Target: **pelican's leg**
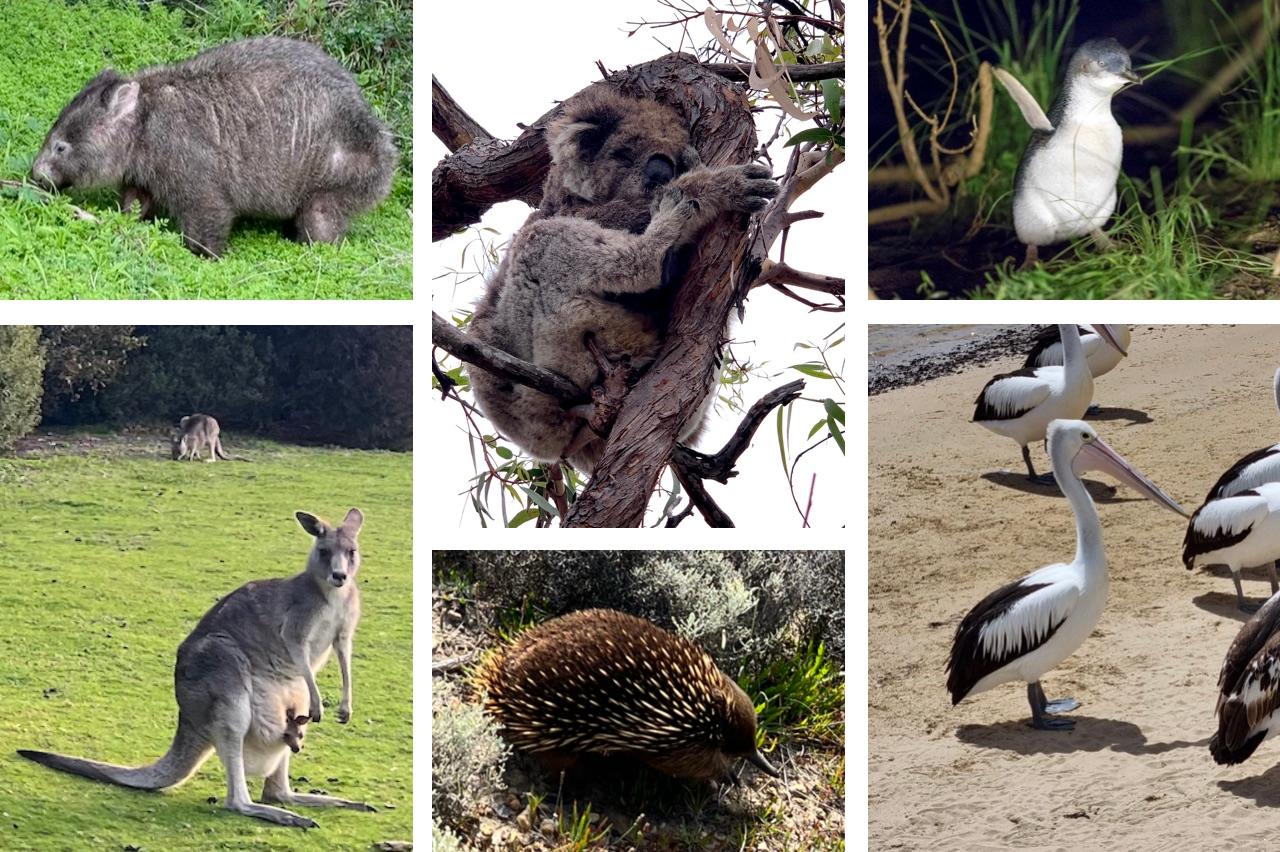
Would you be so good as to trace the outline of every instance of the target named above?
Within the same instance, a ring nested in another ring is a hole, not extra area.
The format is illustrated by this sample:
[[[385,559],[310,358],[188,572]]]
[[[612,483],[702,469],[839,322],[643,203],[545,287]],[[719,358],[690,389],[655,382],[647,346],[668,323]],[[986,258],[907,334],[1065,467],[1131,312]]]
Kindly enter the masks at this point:
[[[1260,609],[1261,603],[1246,603],[1242,589],[1242,585],[1239,574],[1233,571],[1232,576],[1233,581],[1237,595],[1237,608],[1241,611],[1250,614],[1257,612]]]
[[[1096,248],[1101,251],[1110,251],[1113,247],[1112,241],[1101,229],[1095,228],[1090,232]]]
[[[1280,592],[1280,581],[1278,581],[1277,570],[1278,566],[1280,566],[1280,560],[1276,560],[1269,565],[1269,577],[1271,584],[1272,594],[1274,595],[1278,592]]]
[[[1048,703],[1040,683],[1036,681],[1028,684],[1027,689],[1028,700],[1032,710],[1033,716],[1031,726],[1038,729],[1047,730],[1069,730],[1075,727],[1075,721],[1068,719],[1050,718],[1050,715],[1071,710],[1079,706],[1073,698],[1062,699]]]
[[[1022,456],[1028,472],[1028,479],[1035,484],[1052,486],[1057,483],[1052,473],[1044,474],[1037,474],[1032,462],[1029,447],[1024,445],[1022,448]]]

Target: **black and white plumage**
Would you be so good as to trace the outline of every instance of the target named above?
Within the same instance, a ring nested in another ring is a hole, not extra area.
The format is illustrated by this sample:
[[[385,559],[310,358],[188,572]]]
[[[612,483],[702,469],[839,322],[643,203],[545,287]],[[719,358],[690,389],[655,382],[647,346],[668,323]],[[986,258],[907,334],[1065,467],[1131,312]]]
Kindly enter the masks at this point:
[[[1245,604],[1240,577],[1242,568],[1266,564],[1270,566],[1273,592],[1278,591],[1274,563],[1280,556],[1280,482],[1269,482],[1231,496],[1210,500],[1196,510],[1190,519],[1184,539],[1183,561],[1188,571],[1197,565],[1226,565],[1231,572],[1237,595],[1237,605],[1243,612],[1254,612],[1258,606]]]
[[[1209,749],[1216,763],[1228,765],[1238,764],[1247,759],[1263,741],[1280,730],[1280,594],[1274,594],[1242,627],[1228,650],[1221,669],[1218,684],[1219,691],[1215,711],[1219,721],[1218,729],[1210,740]]]
[[[1214,483],[1201,506],[1193,516],[1184,539],[1184,562],[1189,570],[1195,564],[1213,564],[1211,555],[1232,545],[1239,544],[1252,532],[1241,525],[1245,520],[1252,524],[1260,503],[1256,499],[1251,501],[1235,501],[1206,512],[1211,503],[1227,498],[1241,496],[1261,496],[1257,489],[1265,484],[1280,482],[1280,443],[1254,451],[1240,458]],[[1231,569],[1239,608],[1247,612],[1256,611],[1257,605],[1245,604],[1239,572],[1244,567],[1262,563],[1238,564]],[[1280,590],[1277,573],[1280,562],[1280,551],[1266,561],[1273,594]],[[1273,378],[1273,393],[1278,411],[1280,409],[1280,369]],[[1218,527],[1210,523],[1210,514],[1218,521]],[[1261,545],[1262,539],[1257,539],[1254,545]]]
[[[1128,325],[1110,325],[1111,329],[1121,349],[1110,346],[1091,325],[1082,325],[1077,328],[1092,378],[1096,379],[1115,368],[1125,357],[1131,342],[1131,331]],[[1023,369],[1033,370],[1039,367],[1063,365],[1064,359],[1061,333],[1056,325],[1044,327],[1037,337],[1023,364]]]
[[[1090,425],[1078,420],[1055,420],[1048,428],[1049,453],[1057,481],[1075,516],[1077,545],[1075,558],[1069,563],[1048,565],[986,596],[964,617],[956,632],[947,666],[947,685],[953,704],[1000,684],[1015,681],[1026,681],[1034,728],[1061,729],[1073,727],[1069,720],[1049,718],[1078,706],[1072,699],[1049,703],[1038,680],[1069,656],[1087,639],[1100,618],[1106,599],[1109,581],[1097,511],[1080,477],[1085,470],[1102,470],[1147,497],[1183,515],[1181,507],[1104,443]]]
[[[1032,442],[1045,440],[1048,424],[1055,419],[1078,419],[1084,416],[1092,399],[1093,381],[1081,343],[1078,325],[1058,325],[1058,331],[1063,343],[1064,365],[1019,370],[995,376],[984,387],[976,400],[973,421],[994,432],[1011,438],[1019,443],[1029,479],[1041,484],[1053,484],[1052,475],[1037,475],[1027,446]],[[1101,339],[1123,356],[1126,352],[1110,325],[1098,325],[1093,327]]]

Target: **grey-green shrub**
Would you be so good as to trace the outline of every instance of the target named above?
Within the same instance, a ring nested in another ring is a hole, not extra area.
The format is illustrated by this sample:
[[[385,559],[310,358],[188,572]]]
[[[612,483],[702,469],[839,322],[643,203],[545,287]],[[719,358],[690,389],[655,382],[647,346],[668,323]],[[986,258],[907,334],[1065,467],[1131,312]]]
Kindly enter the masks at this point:
[[[442,679],[435,679],[432,690],[432,798],[433,816],[449,824],[458,825],[472,817],[477,804],[496,791],[510,747],[497,735],[497,727],[478,705],[461,701],[450,684]]]
[[[438,573],[456,572],[474,583],[474,598],[493,608],[487,617],[530,604],[553,615],[591,607],[614,608],[637,615],[696,640],[727,671],[759,667],[782,654],[793,653],[814,637],[822,640],[832,659],[844,660],[844,554],[836,551],[444,551],[432,557]]]
[[[43,393],[43,373],[45,357],[40,341],[39,329],[33,326],[0,326],[0,451],[11,449],[18,439],[24,436],[39,422],[41,401]]]

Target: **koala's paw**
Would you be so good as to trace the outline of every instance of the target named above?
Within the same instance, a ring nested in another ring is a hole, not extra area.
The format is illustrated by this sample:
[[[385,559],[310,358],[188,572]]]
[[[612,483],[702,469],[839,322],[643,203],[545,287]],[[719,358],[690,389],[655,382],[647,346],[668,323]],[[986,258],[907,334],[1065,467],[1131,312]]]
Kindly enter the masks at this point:
[[[717,171],[723,178],[723,202],[726,209],[753,213],[764,209],[768,202],[780,193],[780,187],[773,178],[769,167],[753,163],[744,165],[725,167]]]

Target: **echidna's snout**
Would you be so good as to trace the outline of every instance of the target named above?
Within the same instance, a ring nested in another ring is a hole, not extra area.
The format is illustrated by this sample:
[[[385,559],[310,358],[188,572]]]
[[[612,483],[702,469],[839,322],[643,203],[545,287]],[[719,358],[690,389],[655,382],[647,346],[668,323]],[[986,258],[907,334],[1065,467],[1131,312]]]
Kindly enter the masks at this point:
[[[781,773],[771,765],[758,750],[754,750],[746,757],[747,761],[762,771],[771,776],[776,778],[781,777]]]

